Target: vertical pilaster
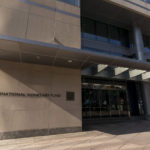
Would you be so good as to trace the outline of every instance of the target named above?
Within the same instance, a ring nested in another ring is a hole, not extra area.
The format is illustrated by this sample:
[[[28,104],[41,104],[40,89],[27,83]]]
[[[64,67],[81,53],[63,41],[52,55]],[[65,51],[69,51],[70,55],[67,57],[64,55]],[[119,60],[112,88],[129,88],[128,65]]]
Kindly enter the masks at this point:
[[[144,55],[144,44],[141,30],[138,26],[134,25],[133,32],[134,30],[134,39],[136,51],[138,60],[143,61],[145,60]]]

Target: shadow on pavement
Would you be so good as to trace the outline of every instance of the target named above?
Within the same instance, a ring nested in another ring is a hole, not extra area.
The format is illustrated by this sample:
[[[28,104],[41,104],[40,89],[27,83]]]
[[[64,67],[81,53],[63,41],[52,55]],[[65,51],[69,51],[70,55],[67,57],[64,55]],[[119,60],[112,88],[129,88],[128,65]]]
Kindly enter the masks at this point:
[[[94,123],[89,122],[91,123],[84,122],[83,125],[83,131],[92,131],[94,130],[110,134],[115,135],[119,135],[128,134],[144,132],[149,132],[150,130],[150,121],[144,120],[140,120],[132,121],[134,120],[130,120],[121,122],[100,123],[101,122],[97,123],[92,122]]]

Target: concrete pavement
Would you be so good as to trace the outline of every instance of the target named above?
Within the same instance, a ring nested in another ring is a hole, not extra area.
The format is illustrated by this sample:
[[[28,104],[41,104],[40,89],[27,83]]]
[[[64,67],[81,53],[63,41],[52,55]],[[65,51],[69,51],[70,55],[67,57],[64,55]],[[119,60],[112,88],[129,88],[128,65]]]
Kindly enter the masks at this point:
[[[6,140],[0,141],[0,150],[150,150],[150,121],[127,121],[129,122],[122,123],[118,123],[99,125],[95,125],[87,127],[89,130],[93,130],[94,131],[90,131],[75,133],[56,135],[47,136],[35,137],[18,139]]]

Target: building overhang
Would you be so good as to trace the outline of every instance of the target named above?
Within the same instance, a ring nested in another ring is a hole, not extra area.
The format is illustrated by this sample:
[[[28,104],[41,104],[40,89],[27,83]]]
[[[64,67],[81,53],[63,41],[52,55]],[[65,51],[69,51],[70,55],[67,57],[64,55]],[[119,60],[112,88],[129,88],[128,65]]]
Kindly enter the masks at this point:
[[[40,64],[44,65],[57,66],[73,68],[78,69],[82,69],[95,65],[102,64],[106,64],[111,66],[120,67],[127,67],[133,69],[138,69],[143,70],[150,71],[150,63],[131,59],[105,54],[99,52],[95,52],[91,50],[86,50],[78,49],[57,45],[46,43],[29,40],[5,36],[0,36],[0,59],[5,60],[20,62],[29,63]]]
[[[81,16],[87,17],[96,20],[100,20],[98,21],[114,25],[120,27],[125,28],[131,30],[135,24],[139,26],[142,30],[143,33],[147,35],[150,35],[150,30],[149,26],[150,22],[150,16],[148,15],[144,15],[141,13],[136,13],[137,10],[135,6],[134,8],[134,5],[129,3],[129,7],[130,5],[136,11],[133,11],[130,9],[125,8],[127,7],[123,7],[123,4],[124,4],[123,1],[128,1],[126,0],[93,0],[95,1],[89,0],[81,0]],[[148,14],[150,14],[150,6],[149,9]],[[145,14],[147,12],[143,10],[142,10]],[[133,2],[134,0],[127,0]],[[122,3],[122,5],[118,3]],[[139,1],[140,0],[135,0],[137,1]],[[144,2],[143,3],[144,5]],[[117,3],[119,4],[116,4]]]
[[[107,2],[111,3],[115,5],[119,5],[117,6],[122,7],[132,11],[135,13],[137,13],[141,15],[143,15],[147,17],[150,17],[150,13],[149,15],[150,9],[150,3],[146,2],[146,0],[104,0]]]

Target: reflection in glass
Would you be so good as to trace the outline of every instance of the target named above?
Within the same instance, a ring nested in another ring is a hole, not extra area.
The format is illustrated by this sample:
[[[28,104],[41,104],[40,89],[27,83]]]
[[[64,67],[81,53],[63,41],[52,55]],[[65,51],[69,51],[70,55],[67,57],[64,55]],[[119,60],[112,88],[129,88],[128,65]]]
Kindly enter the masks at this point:
[[[82,29],[82,38],[87,38],[93,40],[101,41],[103,42],[107,42],[115,45],[127,47],[130,47],[129,36],[129,31],[125,29],[120,28],[112,25],[108,24],[93,20],[88,18],[82,17],[81,21]]]
[[[103,118],[112,117],[128,117],[129,115],[129,110],[127,98],[126,93],[126,89],[124,86],[120,86],[101,84],[85,84],[87,85],[83,85],[82,99],[83,107],[83,117],[86,118],[95,118],[99,117]]]

